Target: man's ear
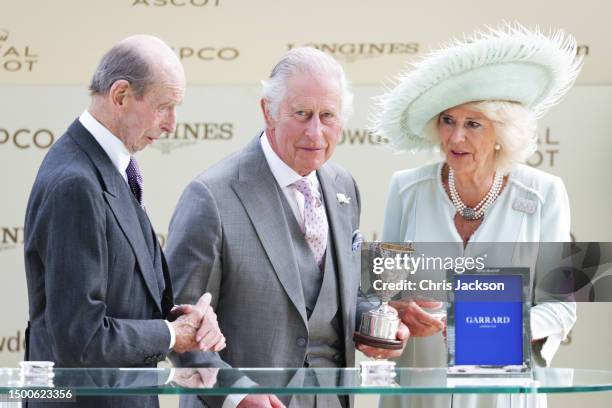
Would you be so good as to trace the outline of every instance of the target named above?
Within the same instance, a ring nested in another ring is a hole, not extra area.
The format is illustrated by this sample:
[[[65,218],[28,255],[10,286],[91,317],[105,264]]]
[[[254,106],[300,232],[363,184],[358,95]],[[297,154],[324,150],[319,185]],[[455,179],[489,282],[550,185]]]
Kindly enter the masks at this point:
[[[273,128],[275,123],[275,122],[271,114],[269,107],[270,107],[270,103],[264,98],[263,97],[260,101],[260,105],[265,119],[267,129],[268,128]]]
[[[116,80],[112,85],[109,91],[109,95],[110,101],[114,107],[119,108],[123,108],[125,105],[127,97],[131,91],[129,82],[125,80]]]

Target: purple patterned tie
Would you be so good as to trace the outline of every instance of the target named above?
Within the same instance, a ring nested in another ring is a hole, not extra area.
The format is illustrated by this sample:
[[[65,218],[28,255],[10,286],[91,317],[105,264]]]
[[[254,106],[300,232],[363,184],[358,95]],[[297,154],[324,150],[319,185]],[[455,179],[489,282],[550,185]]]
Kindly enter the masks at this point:
[[[139,168],[135,158],[131,155],[130,161],[126,170],[128,180],[128,184],[132,192],[136,198],[140,206],[144,209],[143,194],[143,179]]]
[[[326,249],[328,234],[328,223],[325,210],[319,197],[318,190],[316,193],[308,179],[303,178],[292,184],[303,196],[305,200],[304,207],[304,217],[303,230],[306,239],[311,249],[320,268],[322,268],[323,261]]]

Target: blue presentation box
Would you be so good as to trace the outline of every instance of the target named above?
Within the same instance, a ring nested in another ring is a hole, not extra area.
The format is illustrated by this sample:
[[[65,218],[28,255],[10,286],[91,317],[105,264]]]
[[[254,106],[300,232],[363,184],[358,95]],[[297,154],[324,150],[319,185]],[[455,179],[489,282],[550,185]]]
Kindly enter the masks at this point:
[[[449,366],[471,366],[504,367],[509,366],[530,367],[529,321],[529,308],[525,301],[525,296],[529,286],[529,268],[499,268],[459,274],[452,274],[453,287],[449,312]]]

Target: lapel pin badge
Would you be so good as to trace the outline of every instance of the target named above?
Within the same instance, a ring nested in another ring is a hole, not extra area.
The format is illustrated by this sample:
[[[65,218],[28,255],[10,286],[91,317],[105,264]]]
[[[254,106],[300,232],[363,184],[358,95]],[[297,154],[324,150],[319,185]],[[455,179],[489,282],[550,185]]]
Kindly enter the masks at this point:
[[[519,197],[512,203],[512,209],[529,214],[535,214],[537,207],[537,202],[531,199]]]

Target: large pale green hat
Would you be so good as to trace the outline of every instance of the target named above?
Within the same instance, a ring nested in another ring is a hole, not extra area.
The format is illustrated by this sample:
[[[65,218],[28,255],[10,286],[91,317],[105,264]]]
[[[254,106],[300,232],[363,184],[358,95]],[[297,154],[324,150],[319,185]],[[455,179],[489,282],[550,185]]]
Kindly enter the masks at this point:
[[[538,29],[531,30],[515,23],[478,31],[464,41],[456,41],[445,47],[431,52],[421,60],[412,64],[408,71],[398,75],[395,87],[378,98],[378,111],[375,115],[374,131],[380,136],[389,140],[392,146],[401,150],[414,151],[433,147],[431,142],[422,135],[428,122],[446,109],[469,102],[489,100],[512,101],[520,103],[534,112],[540,118],[549,108],[558,103],[573,84],[582,66],[582,58],[578,57],[575,39],[561,30],[555,31],[547,36]]]

